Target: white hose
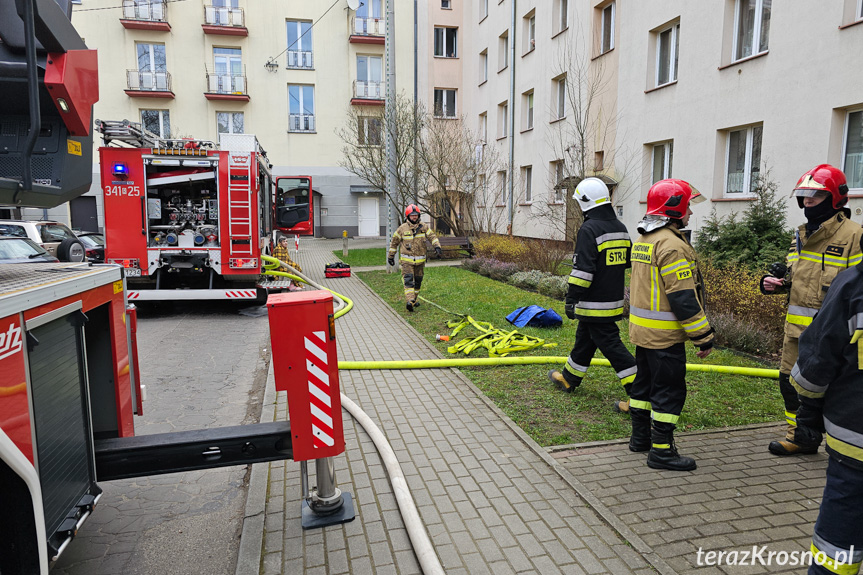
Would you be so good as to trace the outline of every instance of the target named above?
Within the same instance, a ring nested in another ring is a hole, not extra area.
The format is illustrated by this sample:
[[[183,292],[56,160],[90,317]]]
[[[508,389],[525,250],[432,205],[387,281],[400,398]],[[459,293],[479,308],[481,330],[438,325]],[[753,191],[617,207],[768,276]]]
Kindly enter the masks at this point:
[[[341,393],[341,404],[363,428],[373,441],[381,457],[387,471],[399,508],[404,523],[421,568],[424,575],[444,575],[444,571],[425,529],[397,458],[387,439],[374,422],[361,408],[343,393]],[[278,261],[307,283],[319,289],[326,289],[284,262]],[[348,304],[334,294],[334,298],[340,303],[334,312]]]
[[[364,429],[372,439],[383,461],[390,479],[400,511],[416,555],[419,561],[422,572],[426,575],[444,575],[444,571],[440,563],[422,522],[399,463],[395,454],[384,435],[369,416],[356,405],[356,404],[342,392],[341,397],[341,404]]]

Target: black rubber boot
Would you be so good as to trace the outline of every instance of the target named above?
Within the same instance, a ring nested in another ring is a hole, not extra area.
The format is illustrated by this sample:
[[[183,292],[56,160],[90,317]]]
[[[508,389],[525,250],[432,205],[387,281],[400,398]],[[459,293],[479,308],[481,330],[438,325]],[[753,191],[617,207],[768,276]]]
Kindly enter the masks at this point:
[[[647,460],[647,464],[650,468],[657,469],[663,469],[675,471],[688,471],[695,470],[697,465],[694,459],[689,457],[679,455],[674,443],[673,434],[673,424],[671,431],[656,428],[658,424],[654,423],[652,433],[652,445],[649,452]]]
[[[631,414],[632,428],[632,433],[629,444],[629,450],[633,452],[648,452],[651,448],[651,432],[650,411],[636,408],[630,408],[629,413]]]
[[[551,370],[548,374],[548,378],[556,387],[558,389],[567,393],[573,392],[581,383],[581,379],[574,380],[577,378],[568,377],[560,371],[556,370]]]
[[[414,308],[414,304],[412,302],[408,301],[406,304],[406,307],[407,311],[412,312],[413,312]]]

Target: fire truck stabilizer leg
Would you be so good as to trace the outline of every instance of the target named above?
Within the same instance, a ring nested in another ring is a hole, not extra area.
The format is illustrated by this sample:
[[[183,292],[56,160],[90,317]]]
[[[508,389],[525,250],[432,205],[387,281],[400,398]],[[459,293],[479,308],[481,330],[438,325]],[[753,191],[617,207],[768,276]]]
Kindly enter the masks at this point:
[[[308,529],[340,524],[352,521],[355,517],[355,510],[351,494],[347,492],[343,492],[336,487],[334,462],[332,457],[315,460],[317,485],[310,497],[302,501],[301,524],[303,529]]]

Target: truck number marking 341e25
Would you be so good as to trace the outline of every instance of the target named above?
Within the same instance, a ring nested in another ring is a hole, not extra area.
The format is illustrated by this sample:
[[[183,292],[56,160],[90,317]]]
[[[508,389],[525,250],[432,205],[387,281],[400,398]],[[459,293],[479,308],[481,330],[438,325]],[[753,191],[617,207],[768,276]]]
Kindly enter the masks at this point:
[[[139,185],[106,185],[103,193],[107,196],[116,196],[141,197],[141,190]]]

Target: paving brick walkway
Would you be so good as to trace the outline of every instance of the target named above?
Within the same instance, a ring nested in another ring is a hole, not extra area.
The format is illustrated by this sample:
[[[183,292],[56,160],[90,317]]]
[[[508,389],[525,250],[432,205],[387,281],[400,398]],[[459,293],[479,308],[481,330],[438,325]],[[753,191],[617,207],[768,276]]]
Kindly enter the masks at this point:
[[[390,440],[437,553],[447,574],[563,573],[572,574],[684,574],[802,572],[758,567],[696,567],[697,550],[728,550],[767,544],[771,550],[806,550],[823,488],[825,455],[779,459],[766,453],[766,443],[780,432],[776,425],[679,437],[680,450],[699,459],[699,469],[691,474],[649,470],[642,454],[631,454],[623,441],[571,446],[550,453],[533,442],[456,370],[366,371],[340,371],[342,390],[370,415]],[[336,459],[338,485],[355,496],[358,518],[347,525],[304,531],[300,527],[299,465],[293,461],[256,465],[250,490],[238,573],[273,574],[420,573],[380,458],[367,434],[344,412],[347,452]],[[310,277],[354,299],[355,308],[337,322],[340,360],[422,359],[440,356],[406,322],[356,278],[323,280],[323,265],[336,260],[331,250],[341,248],[341,241],[309,240],[302,244],[298,260]],[[263,420],[287,419],[286,398],[271,391],[265,403]],[[351,248],[383,246],[381,242],[352,242]]]

